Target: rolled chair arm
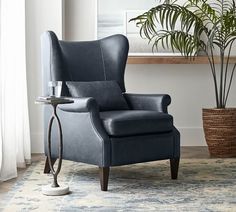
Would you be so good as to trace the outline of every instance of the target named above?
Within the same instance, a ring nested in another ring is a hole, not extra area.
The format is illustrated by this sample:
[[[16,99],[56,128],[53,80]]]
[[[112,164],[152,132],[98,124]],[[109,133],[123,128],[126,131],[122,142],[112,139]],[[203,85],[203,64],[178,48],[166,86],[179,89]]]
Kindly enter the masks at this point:
[[[131,109],[138,110],[150,110],[167,113],[168,112],[167,108],[170,103],[171,103],[171,97],[167,94],[137,94],[125,93],[124,95]]]
[[[63,139],[67,144],[64,149],[63,156],[64,159],[83,162],[92,164],[97,165],[101,167],[106,167],[110,166],[111,161],[110,154],[111,156],[110,149],[110,138],[105,130],[99,115],[99,108],[95,99],[90,97],[86,98],[68,98],[74,100],[74,103],[62,105],[58,105],[58,115],[60,118],[63,130]],[[57,135],[56,130],[53,135]]]
[[[60,109],[67,112],[97,112],[99,111],[97,103],[95,99],[91,97],[90,97],[72,98],[72,97],[68,99],[70,99],[74,101],[74,103],[61,105],[58,106],[59,108]]]

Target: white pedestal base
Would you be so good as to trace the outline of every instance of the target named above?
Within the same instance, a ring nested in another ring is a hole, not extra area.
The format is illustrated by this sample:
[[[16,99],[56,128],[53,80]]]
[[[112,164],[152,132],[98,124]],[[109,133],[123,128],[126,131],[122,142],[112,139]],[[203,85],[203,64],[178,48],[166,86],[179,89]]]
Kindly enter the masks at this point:
[[[44,195],[51,196],[57,196],[64,195],[69,193],[69,187],[64,185],[63,185],[59,187],[51,187],[51,185],[46,185],[48,186],[43,186],[42,188],[42,192]]]

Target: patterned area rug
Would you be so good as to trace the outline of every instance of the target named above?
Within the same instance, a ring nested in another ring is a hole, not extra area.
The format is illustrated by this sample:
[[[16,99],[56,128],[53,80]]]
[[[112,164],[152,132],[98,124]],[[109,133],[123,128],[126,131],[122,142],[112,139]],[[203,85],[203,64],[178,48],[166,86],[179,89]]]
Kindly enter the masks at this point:
[[[109,185],[109,192],[104,192],[100,191],[98,172],[98,168],[94,166],[66,161],[63,161],[62,170],[59,176],[59,183],[65,182],[69,184],[71,192],[70,195],[55,197],[44,196],[41,192],[41,186],[51,183],[52,178],[48,175],[42,174],[44,162],[33,163],[27,170],[22,179],[16,183],[12,189],[4,198],[0,200],[0,211],[102,211],[186,211],[236,211],[236,159],[182,159],[181,161],[178,180],[170,180],[169,161],[164,161],[145,163],[127,166],[115,167],[111,169]]]

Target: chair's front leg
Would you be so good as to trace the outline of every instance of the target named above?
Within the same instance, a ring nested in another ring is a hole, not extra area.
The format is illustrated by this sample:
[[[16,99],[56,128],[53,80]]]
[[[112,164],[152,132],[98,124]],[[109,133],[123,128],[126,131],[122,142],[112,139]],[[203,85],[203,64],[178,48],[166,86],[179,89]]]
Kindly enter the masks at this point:
[[[172,158],[174,159],[170,159],[170,163],[171,173],[171,178],[173,179],[177,179],[178,175],[179,161],[181,160],[178,158]]]
[[[109,175],[110,167],[99,167],[99,172],[100,180],[101,190],[103,191],[107,191],[108,185]]]

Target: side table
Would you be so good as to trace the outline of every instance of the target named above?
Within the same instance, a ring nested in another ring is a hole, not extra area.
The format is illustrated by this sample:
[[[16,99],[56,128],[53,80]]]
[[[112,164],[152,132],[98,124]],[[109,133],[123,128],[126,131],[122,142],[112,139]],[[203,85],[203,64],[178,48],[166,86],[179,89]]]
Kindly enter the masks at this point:
[[[57,114],[57,106],[60,104],[69,104],[74,102],[75,101],[62,97],[51,97],[47,96],[49,97],[39,97],[36,101],[37,104],[42,104],[51,105],[53,108],[53,112],[51,117],[49,121],[47,143],[47,151],[48,161],[51,172],[53,176],[53,182],[51,185],[43,186],[42,189],[43,194],[46,195],[55,196],[60,195],[64,195],[69,193],[69,187],[67,186],[59,186],[57,179],[57,177],[60,171],[62,163],[63,145],[63,137],[61,124],[59,118]],[[59,149],[58,162],[58,166],[56,170],[54,168],[52,164],[51,151],[51,134],[52,126],[54,119],[57,123],[57,124],[59,132]]]

